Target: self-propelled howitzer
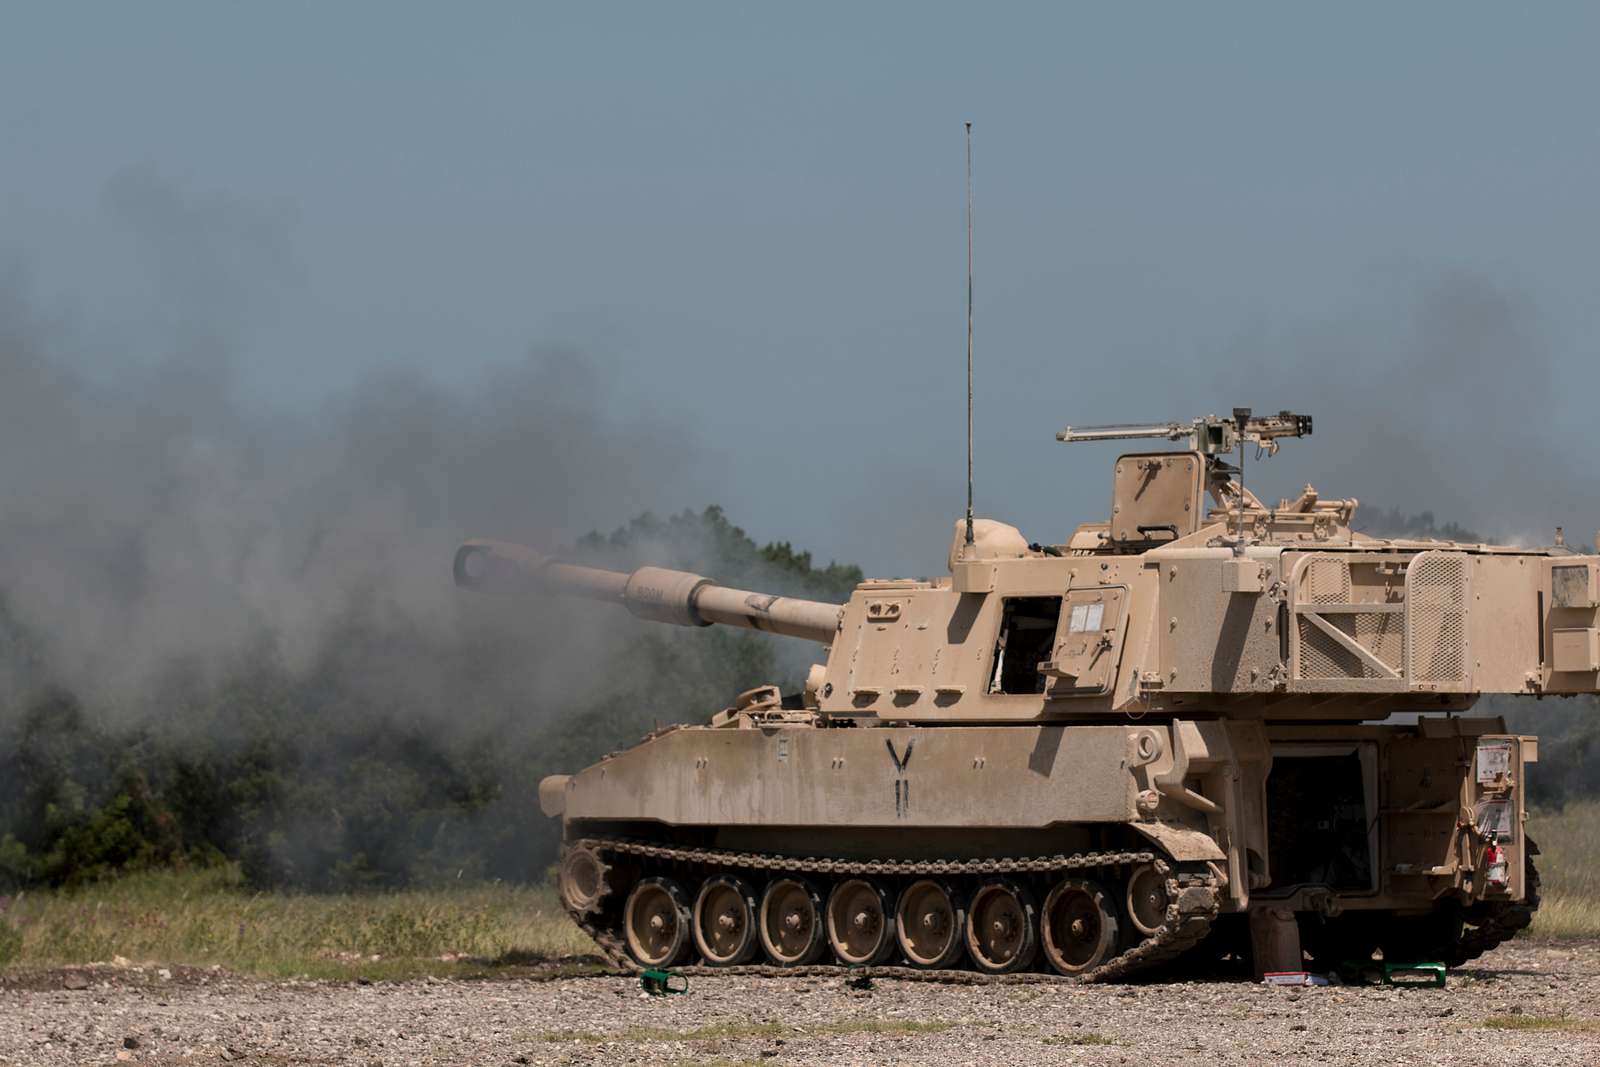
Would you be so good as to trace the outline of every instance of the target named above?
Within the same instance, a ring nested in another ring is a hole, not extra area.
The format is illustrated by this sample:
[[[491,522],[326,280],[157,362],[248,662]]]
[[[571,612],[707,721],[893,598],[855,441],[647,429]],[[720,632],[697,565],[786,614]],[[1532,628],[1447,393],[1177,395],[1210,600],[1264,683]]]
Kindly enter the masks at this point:
[[[1186,441],[1182,450],[1124,455],[1115,460],[1110,518],[1043,545],[991,520],[956,523],[946,578],[862,582],[843,606],[728,589],[698,575],[649,567],[626,574],[560,563],[522,547],[474,540],[457,552],[456,581],[479,591],[566,593],[617,602],[644,619],[693,626],[722,622],[826,644],[799,694],[758,686],[699,726],[668,727],[584,770],[541,782],[541,806],[565,826],[559,888],[567,910],[619,964],[911,966],[1112,978],[1177,960],[1254,959],[1258,969],[1301,969],[1303,952],[1324,968],[1371,958],[1464,962],[1526,927],[1538,902],[1535,848],[1523,831],[1526,772],[1538,756],[1535,739],[1507,733],[1501,720],[1463,716],[1481,694],[1589,694],[1600,688],[1600,558],[1556,546],[1531,548],[1368,537],[1351,528],[1357,501],[1324,499],[1312,488],[1269,507],[1247,490],[1230,454],[1310,433],[1309,417],[1238,412],[1230,419],[1062,431],[1067,442],[1140,437]]]

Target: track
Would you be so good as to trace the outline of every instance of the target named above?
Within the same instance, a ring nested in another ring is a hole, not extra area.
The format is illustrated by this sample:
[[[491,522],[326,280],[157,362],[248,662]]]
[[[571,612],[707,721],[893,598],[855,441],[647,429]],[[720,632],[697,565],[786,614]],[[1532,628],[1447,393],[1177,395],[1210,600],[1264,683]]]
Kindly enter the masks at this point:
[[[1103,981],[1121,979],[1172,961],[1204,938],[1220,908],[1220,888],[1214,875],[1204,865],[1181,865],[1177,868],[1151,851],[1106,851],[1031,857],[925,860],[855,860],[678,847],[624,838],[588,837],[569,842],[566,851],[589,849],[609,861],[636,859],[655,865],[685,865],[701,878],[720,873],[760,872],[767,874],[802,876],[951,877],[1069,874],[1096,871],[1118,871],[1154,863],[1165,877],[1167,907],[1160,927],[1093,969],[1076,975],[1028,973],[992,974],[969,969],[880,966],[746,964],[731,966],[694,966],[674,969],[691,974],[744,974],[770,976],[843,973],[968,984]],[[618,907],[578,909],[562,894],[568,913],[616,967],[632,971],[642,969],[629,953],[614,923],[598,922],[603,914],[618,915]]]
[[[1457,967],[1495,948],[1529,926],[1540,904],[1540,878],[1532,858],[1538,847],[1530,841],[1526,859],[1526,899],[1522,901],[1498,902],[1483,902],[1465,914],[1466,923],[1458,942],[1440,952],[1441,959],[1448,967]]]

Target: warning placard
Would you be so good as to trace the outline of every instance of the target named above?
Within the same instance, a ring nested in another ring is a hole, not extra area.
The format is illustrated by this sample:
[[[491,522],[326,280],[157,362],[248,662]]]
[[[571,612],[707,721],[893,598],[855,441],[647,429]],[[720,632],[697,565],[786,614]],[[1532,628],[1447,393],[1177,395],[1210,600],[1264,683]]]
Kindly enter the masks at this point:
[[[1099,632],[1102,628],[1105,606],[1101,601],[1087,604],[1079,604],[1072,607],[1069,624],[1069,633]]]
[[[1485,740],[1478,743],[1476,754],[1476,777],[1479,784],[1492,784],[1499,780],[1503,780],[1510,770],[1512,744],[1511,740]]]

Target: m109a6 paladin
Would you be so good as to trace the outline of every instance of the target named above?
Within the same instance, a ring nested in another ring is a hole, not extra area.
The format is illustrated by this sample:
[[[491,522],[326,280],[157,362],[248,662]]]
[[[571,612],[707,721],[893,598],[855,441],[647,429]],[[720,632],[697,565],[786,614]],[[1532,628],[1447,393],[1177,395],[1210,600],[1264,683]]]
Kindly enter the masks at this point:
[[[1254,958],[1257,969],[1325,968],[1375,958],[1463,963],[1525,928],[1539,902],[1534,845],[1524,833],[1526,775],[1538,756],[1536,740],[1467,713],[1481,694],[1566,695],[1600,687],[1600,558],[1567,550],[1368,537],[1351,529],[1357,501],[1323,498],[1313,489],[1269,507],[1243,486],[1243,453],[1311,432],[1309,417],[1243,411],[1187,423],[1063,430],[1062,441],[1155,438],[1187,443],[1179,450],[1125,454],[1113,463],[1110,520],[1083,524],[1060,544],[1037,544],[996,520],[957,521],[946,579],[863,581],[843,606],[726,588],[696,574],[648,567],[626,574],[561,563],[514,544],[468,541],[454,560],[459,585],[488,592],[562,593],[616,602],[640,618],[685,626],[743,626],[819,643],[828,651],[796,695],[756,687],[701,725],[667,727],[590,767],[541,782],[540,805],[565,828],[558,887],[566,909],[619,965],[895,966],[1112,978],[1181,961]]]

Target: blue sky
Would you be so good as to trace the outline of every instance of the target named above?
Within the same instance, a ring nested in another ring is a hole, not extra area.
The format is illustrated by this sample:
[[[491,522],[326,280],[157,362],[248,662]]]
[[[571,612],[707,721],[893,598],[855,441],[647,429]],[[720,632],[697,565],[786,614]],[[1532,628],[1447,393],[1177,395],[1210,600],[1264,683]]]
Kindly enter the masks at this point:
[[[1454,4],[983,5],[526,4],[8,4],[0,7],[0,272],[68,352],[106,374],[189,350],[230,364],[242,402],[258,410],[306,411],[398,367],[466,383],[550,344],[578,351],[609,381],[614,406],[685,426],[697,455],[694,479],[663,482],[642,509],[720,503],[758,537],[782,537],[885,573],[935,573],[963,499],[963,120],[975,122],[979,508],[1048,541],[1106,510],[1110,450],[1068,452],[1052,436],[1065,423],[1182,418],[1243,404],[1311,410],[1319,433],[1274,459],[1266,485],[1289,495],[1313,475],[1325,493],[1438,513],[1511,537],[1565,525],[1586,543],[1600,516],[1587,460],[1596,387],[1596,262],[1600,257],[1599,6]]]

